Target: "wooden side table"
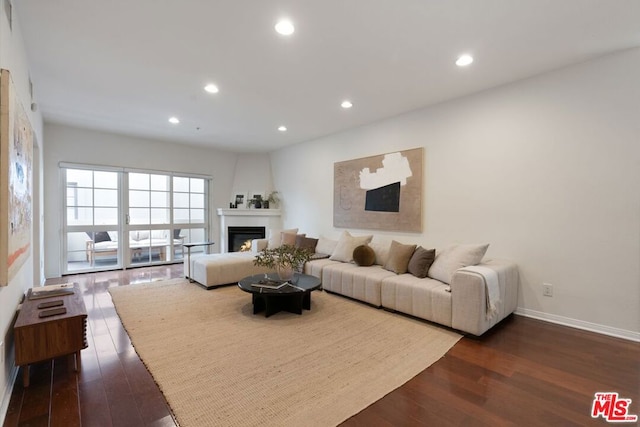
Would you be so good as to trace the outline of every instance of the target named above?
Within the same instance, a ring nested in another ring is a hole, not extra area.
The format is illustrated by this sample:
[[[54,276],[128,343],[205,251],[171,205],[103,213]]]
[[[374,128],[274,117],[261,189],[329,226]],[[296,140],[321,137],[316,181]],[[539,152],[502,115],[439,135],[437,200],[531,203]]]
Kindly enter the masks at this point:
[[[80,351],[89,346],[86,339],[87,311],[77,286],[66,290],[73,290],[73,294],[67,295],[53,295],[42,298],[32,299],[33,293],[30,288],[23,303],[14,327],[15,349],[15,365],[23,367],[23,382],[25,387],[29,387],[29,364],[39,362],[66,355],[75,355],[75,370],[80,371],[81,366]],[[53,308],[65,308],[67,313],[46,317],[40,317],[40,313],[49,308],[38,308],[42,303],[62,300],[62,305]]]

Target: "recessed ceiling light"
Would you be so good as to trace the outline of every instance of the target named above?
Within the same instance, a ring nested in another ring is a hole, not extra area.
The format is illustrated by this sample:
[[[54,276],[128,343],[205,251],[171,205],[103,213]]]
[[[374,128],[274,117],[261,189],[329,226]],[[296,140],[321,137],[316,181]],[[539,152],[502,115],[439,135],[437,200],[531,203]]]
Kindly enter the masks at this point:
[[[168,119],[169,122],[173,124],[179,124],[180,122],[180,121],[177,117],[173,116]]]
[[[345,100],[341,103],[341,107],[344,109],[348,109],[352,107],[354,105],[349,100]]]
[[[470,65],[473,61],[473,57],[467,54],[463,54],[465,55],[460,55],[456,61],[456,65],[461,67]]]
[[[283,132],[287,131],[287,127],[285,126],[279,126],[278,129],[280,132]]]
[[[275,29],[279,34],[288,36],[292,34],[295,30],[295,28],[293,24],[290,20],[284,19],[281,20],[276,23],[275,28]]]
[[[211,84],[207,84],[204,88],[205,91],[209,93],[218,93],[219,91],[218,87],[214,84],[210,83]]]

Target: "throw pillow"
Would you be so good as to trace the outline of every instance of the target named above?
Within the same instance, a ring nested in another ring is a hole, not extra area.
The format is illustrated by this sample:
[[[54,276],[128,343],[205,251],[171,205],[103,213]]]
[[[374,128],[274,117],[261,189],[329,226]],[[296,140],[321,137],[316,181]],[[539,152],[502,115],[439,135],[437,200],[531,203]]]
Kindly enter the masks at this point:
[[[408,272],[415,276],[419,278],[423,278],[427,277],[428,271],[435,259],[435,249],[431,249],[427,250],[420,246],[415,250],[412,256],[407,267]]]
[[[438,280],[449,285],[452,277],[456,270],[464,267],[479,264],[488,248],[489,244],[462,244],[460,245],[452,245],[436,256],[435,260],[430,268],[428,272],[428,277]]]
[[[326,238],[321,235],[318,240],[316,247],[316,253],[331,255],[335,249],[338,242],[339,241]]]
[[[139,231],[131,231],[130,234],[130,240],[139,241],[149,239],[151,233],[147,230],[141,230]]]
[[[295,240],[294,246],[299,247],[301,243],[306,236],[306,234],[304,233],[300,234],[297,234]]]
[[[280,247],[282,244],[282,233],[291,233],[296,234],[298,230],[297,228],[293,229],[289,229],[285,230],[279,229],[270,229],[269,232],[267,248],[270,249],[274,249]]]
[[[107,241],[111,241],[111,239],[107,231],[101,231],[100,232],[96,232],[93,239],[95,244],[96,243]]]
[[[389,258],[382,268],[400,274],[406,273],[409,262],[416,248],[416,244],[412,245],[402,244],[394,240],[392,240],[389,252]]]
[[[352,236],[346,229],[342,234],[333,252],[330,257],[331,260],[345,262],[353,262],[353,252],[356,247],[370,242],[373,236],[372,235]]]
[[[370,266],[374,264],[375,260],[375,253],[372,248],[367,245],[360,245],[354,249],[353,254],[353,259],[355,263],[359,266]]]
[[[379,236],[375,236],[372,240],[368,245],[374,250],[375,254],[375,263],[379,265],[384,266],[388,259],[391,242],[388,238],[380,238]]]
[[[281,245],[284,245],[295,246],[296,241],[296,237],[297,235],[295,233],[283,232],[281,234]]]
[[[302,249],[308,249],[311,253],[315,253],[316,251],[316,247],[318,243],[318,239],[306,237],[306,236],[299,239],[296,239],[296,246]]]

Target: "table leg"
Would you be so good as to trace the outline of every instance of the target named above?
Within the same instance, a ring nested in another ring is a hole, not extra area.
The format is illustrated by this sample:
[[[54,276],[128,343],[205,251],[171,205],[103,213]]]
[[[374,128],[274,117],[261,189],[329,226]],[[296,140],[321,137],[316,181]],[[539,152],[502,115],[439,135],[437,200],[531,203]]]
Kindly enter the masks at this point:
[[[81,370],[81,352],[79,349],[75,354],[75,367],[76,372],[80,372]]]
[[[187,256],[188,272],[188,276],[189,282],[193,282],[192,277],[191,279],[190,268],[191,264],[190,263],[190,255],[191,247],[188,247],[187,250]]]
[[[23,385],[25,388],[30,386],[29,385],[30,367],[29,365],[24,365],[22,366],[23,372]]]
[[[304,293],[302,301],[302,308],[307,309],[305,310],[310,310],[311,306],[310,299],[311,293],[312,292],[308,291]]]

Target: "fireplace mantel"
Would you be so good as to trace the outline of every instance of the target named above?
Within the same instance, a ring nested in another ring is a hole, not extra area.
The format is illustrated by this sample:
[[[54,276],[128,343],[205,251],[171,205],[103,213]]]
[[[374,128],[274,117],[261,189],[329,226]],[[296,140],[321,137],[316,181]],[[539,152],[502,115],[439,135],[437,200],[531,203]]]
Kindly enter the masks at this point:
[[[220,219],[220,252],[228,252],[227,244],[228,236],[228,227],[247,226],[258,226],[265,227],[267,232],[267,237],[269,229],[277,229],[281,228],[281,209],[231,209],[217,208],[217,214]]]
[[[281,217],[281,209],[229,209],[217,208],[217,216],[232,216],[255,217],[270,216],[274,216]]]

